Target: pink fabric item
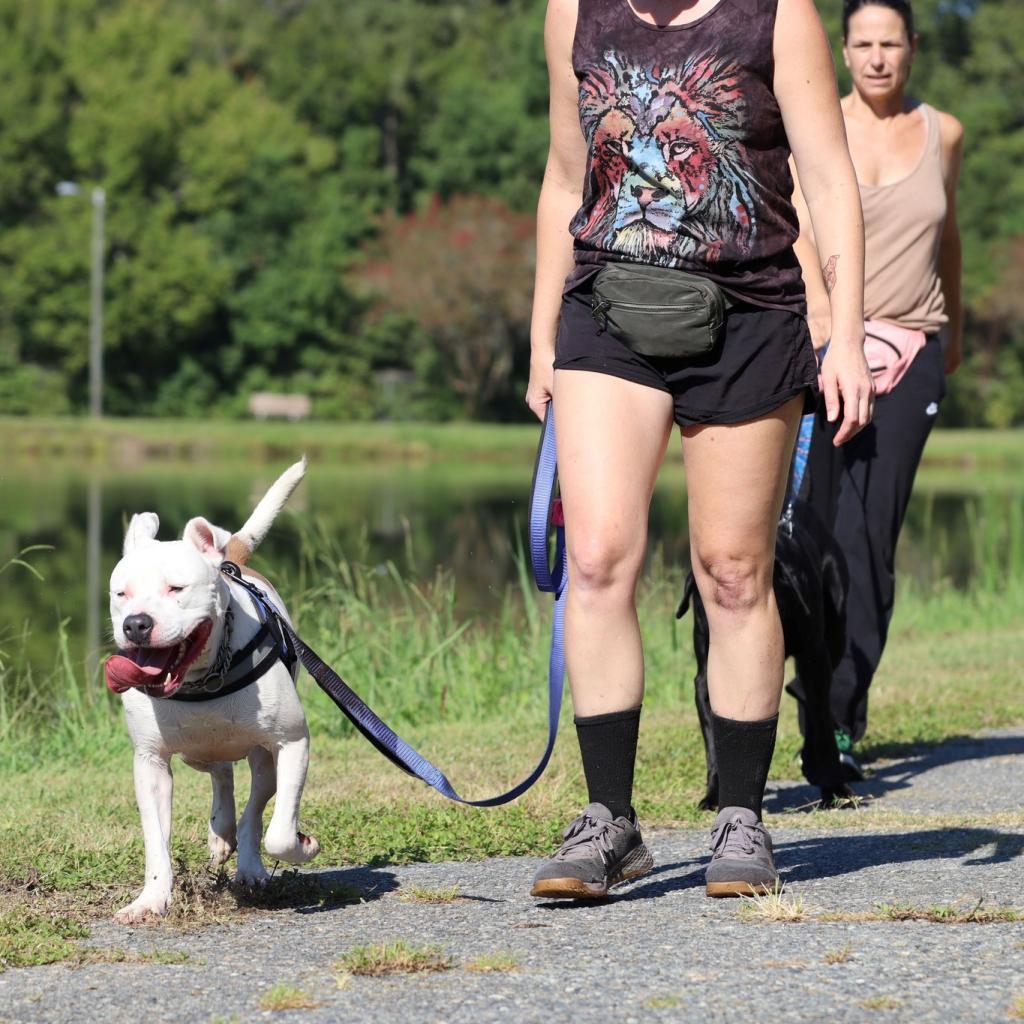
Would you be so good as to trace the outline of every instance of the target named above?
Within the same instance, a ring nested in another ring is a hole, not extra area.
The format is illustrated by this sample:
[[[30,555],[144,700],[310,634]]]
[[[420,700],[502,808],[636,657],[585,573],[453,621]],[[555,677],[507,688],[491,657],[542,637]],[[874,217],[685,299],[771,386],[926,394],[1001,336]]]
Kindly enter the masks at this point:
[[[886,395],[893,390],[907,371],[913,360],[926,343],[927,337],[923,331],[907,329],[883,320],[867,320],[865,324],[865,336],[864,351],[866,360],[874,378],[876,395]]]

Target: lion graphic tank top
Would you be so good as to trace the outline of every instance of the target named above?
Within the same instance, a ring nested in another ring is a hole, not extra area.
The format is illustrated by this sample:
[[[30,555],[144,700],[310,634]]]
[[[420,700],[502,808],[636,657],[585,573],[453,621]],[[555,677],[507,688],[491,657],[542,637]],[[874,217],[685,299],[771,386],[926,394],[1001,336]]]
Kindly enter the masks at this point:
[[[658,27],[640,19],[627,0],[580,0],[572,60],[579,85],[579,115],[589,152],[582,204],[570,224],[576,265],[566,282],[569,289],[583,282],[608,261],[632,261],[679,268],[711,279],[736,299],[760,306],[804,313],[805,299],[800,269],[792,247],[798,233],[788,161],[790,149],[773,89],[773,37],[777,0],[722,0],[704,16],[681,26]]]

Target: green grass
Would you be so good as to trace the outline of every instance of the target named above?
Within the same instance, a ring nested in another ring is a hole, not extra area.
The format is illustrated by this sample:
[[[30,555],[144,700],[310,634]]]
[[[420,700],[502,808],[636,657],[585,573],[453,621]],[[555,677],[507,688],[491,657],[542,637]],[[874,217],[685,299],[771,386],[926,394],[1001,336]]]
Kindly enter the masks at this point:
[[[679,1007],[682,1001],[680,996],[673,994],[665,994],[650,997],[647,1001],[646,1006],[651,1009],[673,1009]]]
[[[61,913],[37,911],[16,905],[8,909],[0,909],[0,970],[12,967],[36,966],[72,958],[79,948],[76,940],[86,938],[89,932],[81,921]]]
[[[739,914],[741,920],[751,923],[789,923],[812,922],[841,923],[883,923],[917,921],[939,924],[1015,924],[1024,922],[1024,909],[1011,906],[984,906],[984,900],[961,899],[952,904],[923,906],[880,903],[870,910],[862,911],[827,910],[807,905],[801,896],[787,894],[781,886],[774,891],[763,895],[742,896]],[[847,945],[840,949],[827,952],[823,960],[829,964],[845,962],[850,958],[851,947]]]
[[[316,461],[328,459],[360,460],[395,459],[481,458],[513,461],[533,457],[539,428],[533,423],[509,425],[481,423],[296,423],[218,420],[105,419],[0,417],[0,446],[11,461],[62,458],[120,461],[129,454],[134,464],[144,460],[182,461],[225,460],[279,460],[303,451]],[[925,458],[925,465],[953,465],[964,468],[1024,464],[1024,430],[937,430],[930,439]]]
[[[972,903],[963,900],[953,904],[921,907],[904,904],[878,904],[875,913],[876,919],[894,921],[927,921],[932,923],[959,924],[1024,923],[1024,909],[1004,906],[989,907],[983,906],[983,899]]]
[[[829,965],[843,964],[849,962],[852,958],[853,948],[851,944],[847,943],[836,949],[826,951],[823,957],[823,961]]]
[[[858,1005],[864,1009],[875,1010],[891,1010],[900,1008],[902,1004],[900,1000],[892,996],[886,995],[881,995],[861,1000]]]
[[[11,462],[62,459],[87,459],[98,463],[132,461],[194,462],[199,461],[275,461],[304,452],[314,461],[429,460],[441,458],[476,458],[505,461],[530,460],[537,446],[538,428],[535,424],[508,425],[479,423],[299,423],[217,420],[206,421],[141,419],[16,418],[0,416],[0,445]]]
[[[398,900],[404,903],[421,904],[447,905],[461,900],[461,892],[458,885],[432,888],[428,887],[412,886],[403,887],[397,895]]]
[[[514,955],[505,951],[479,955],[465,963],[466,970],[477,973],[505,973],[517,970],[519,965],[518,958]]]
[[[401,939],[393,941],[356,946],[339,958],[332,967],[337,974],[358,976],[379,977],[391,975],[445,971],[454,967],[454,962],[435,945],[415,946]]]
[[[279,983],[263,992],[258,1002],[258,1008],[264,1011],[276,1012],[293,1009],[313,1009],[321,1005],[306,992],[291,984]]]

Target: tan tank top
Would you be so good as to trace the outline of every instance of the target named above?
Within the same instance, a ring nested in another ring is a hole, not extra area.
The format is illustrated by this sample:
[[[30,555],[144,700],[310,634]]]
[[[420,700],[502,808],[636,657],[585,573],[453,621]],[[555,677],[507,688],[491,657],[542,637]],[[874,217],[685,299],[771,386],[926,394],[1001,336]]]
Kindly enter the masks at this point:
[[[927,126],[926,144],[917,165],[908,176],[890,185],[878,186],[859,185],[865,222],[865,314],[867,319],[885,320],[905,328],[934,333],[947,321],[938,267],[940,241],[947,209],[947,200],[943,175],[938,116],[933,108],[923,103],[919,107]]]

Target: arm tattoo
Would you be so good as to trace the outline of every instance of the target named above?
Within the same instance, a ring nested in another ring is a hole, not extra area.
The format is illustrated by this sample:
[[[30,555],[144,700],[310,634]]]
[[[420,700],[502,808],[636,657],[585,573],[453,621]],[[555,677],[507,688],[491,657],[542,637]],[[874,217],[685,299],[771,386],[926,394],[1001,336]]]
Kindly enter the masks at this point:
[[[836,269],[839,255],[832,255],[822,269],[823,278],[827,293],[830,297],[837,281],[837,273]]]

